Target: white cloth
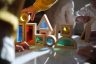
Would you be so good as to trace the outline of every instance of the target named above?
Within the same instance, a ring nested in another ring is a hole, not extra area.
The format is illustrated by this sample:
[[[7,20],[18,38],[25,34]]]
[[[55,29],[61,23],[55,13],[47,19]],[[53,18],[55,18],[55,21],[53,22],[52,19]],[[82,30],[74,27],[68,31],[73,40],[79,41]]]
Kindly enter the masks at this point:
[[[15,59],[15,51],[14,42],[14,38],[12,37],[4,37],[3,40],[3,47],[1,53],[1,57],[4,59],[8,60],[9,62],[13,62]]]

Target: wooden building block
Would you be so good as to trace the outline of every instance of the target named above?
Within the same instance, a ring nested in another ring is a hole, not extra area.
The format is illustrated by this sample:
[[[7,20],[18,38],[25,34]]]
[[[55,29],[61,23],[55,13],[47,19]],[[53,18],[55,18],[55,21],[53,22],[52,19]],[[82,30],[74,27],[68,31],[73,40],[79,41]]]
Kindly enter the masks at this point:
[[[49,20],[48,19],[47,15],[45,14],[44,14],[40,21],[38,25],[38,29],[40,32],[38,33],[42,34],[46,34],[48,35],[52,34],[53,29],[51,25]]]
[[[77,44],[76,41],[71,38],[66,37],[62,37],[56,42],[55,47],[59,48],[57,47],[62,48],[77,48]]]
[[[45,39],[45,43],[46,41],[45,46],[51,47],[56,44],[57,39],[56,38],[54,35],[47,35]]]
[[[60,31],[62,36],[65,37],[71,37],[72,35],[72,25],[61,25],[61,30]]]
[[[43,34],[36,34],[35,41],[35,45],[37,46],[41,46],[42,48],[45,44],[45,35]]]
[[[35,41],[36,29],[37,31],[36,27],[36,23],[26,23],[25,30],[25,41],[28,42],[29,45],[35,45]]]
[[[19,23],[19,24],[17,32],[17,37],[16,42],[20,42],[24,41],[24,23],[20,22]]]

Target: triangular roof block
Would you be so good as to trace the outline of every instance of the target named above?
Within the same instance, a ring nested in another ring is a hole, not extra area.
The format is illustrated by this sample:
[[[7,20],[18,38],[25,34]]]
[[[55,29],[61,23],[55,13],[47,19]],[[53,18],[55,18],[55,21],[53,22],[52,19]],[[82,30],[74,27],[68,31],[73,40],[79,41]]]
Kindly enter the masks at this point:
[[[38,25],[38,26],[39,31],[41,29],[53,31],[53,29],[50,23],[46,14],[44,14],[41,19]]]

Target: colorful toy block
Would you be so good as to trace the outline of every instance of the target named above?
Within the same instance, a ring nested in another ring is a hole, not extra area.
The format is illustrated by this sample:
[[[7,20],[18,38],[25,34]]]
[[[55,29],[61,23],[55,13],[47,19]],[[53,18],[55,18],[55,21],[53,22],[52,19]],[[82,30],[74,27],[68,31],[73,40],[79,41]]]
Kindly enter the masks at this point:
[[[25,41],[28,42],[29,45],[35,45],[35,41],[36,29],[36,23],[26,23],[25,30]]]
[[[45,14],[44,14],[40,21],[40,23],[39,23],[37,28],[40,32],[40,34],[45,34],[49,35],[52,34],[53,29],[51,25],[49,20],[48,19],[47,15]]]
[[[71,37],[72,35],[72,25],[61,25],[61,35],[64,37]]]

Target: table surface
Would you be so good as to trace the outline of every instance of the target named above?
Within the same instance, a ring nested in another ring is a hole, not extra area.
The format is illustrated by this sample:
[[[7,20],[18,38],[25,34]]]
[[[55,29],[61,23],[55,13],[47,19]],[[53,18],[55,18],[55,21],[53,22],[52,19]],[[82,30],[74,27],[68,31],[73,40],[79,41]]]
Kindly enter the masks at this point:
[[[76,64],[79,63],[79,64],[84,64],[85,61],[85,59],[77,55],[77,52],[79,48],[82,48],[83,46],[86,46],[87,43],[84,42],[85,42],[80,40],[79,37],[72,38],[77,42],[77,49],[68,49],[68,48],[49,48],[51,51],[49,54],[46,54],[39,57],[38,57],[36,62],[37,64]],[[30,50],[26,50],[22,52],[18,52],[18,53],[16,53],[16,59],[17,57],[25,55],[25,54],[29,53],[35,50],[35,51],[40,51],[39,47],[38,49],[34,48]],[[34,60],[32,60],[24,64],[34,64]],[[38,49],[39,49],[39,50]],[[24,59],[23,60],[24,60]]]

